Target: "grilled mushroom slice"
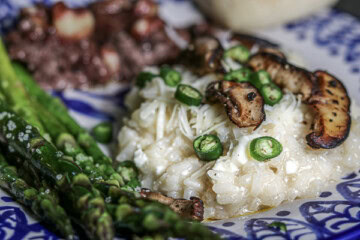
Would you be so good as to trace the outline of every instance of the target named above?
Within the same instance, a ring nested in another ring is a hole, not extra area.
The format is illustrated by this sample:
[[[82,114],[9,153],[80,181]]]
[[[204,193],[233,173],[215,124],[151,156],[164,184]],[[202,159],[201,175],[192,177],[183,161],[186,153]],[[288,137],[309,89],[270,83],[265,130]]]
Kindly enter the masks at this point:
[[[202,200],[198,198],[194,197],[190,198],[190,200],[182,199],[176,199],[169,197],[157,192],[152,192],[148,189],[142,189],[140,193],[140,195],[144,198],[150,199],[161,203],[170,207],[170,208],[181,216],[185,218],[194,220],[198,221],[202,221],[203,219],[204,212],[204,208]]]
[[[261,95],[255,87],[248,82],[244,82],[240,83],[227,81],[218,81],[212,83],[207,87],[206,94],[208,100],[213,101],[220,101],[225,107],[226,112],[230,120],[240,128],[251,127],[255,127],[255,130],[263,122],[265,118],[264,105],[264,101]]]
[[[272,79],[279,87],[287,89],[296,94],[302,94],[302,100],[306,102],[310,97],[312,93],[312,89],[314,85],[314,78],[313,74],[305,70],[290,64],[284,59],[274,54],[266,52],[261,52],[254,55],[249,59],[248,63],[251,68],[256,71],[261,70],[266,70],[270,75]]]
[[[199,75],[204,75],[209,73],[224,72],[221,62],[224,51],[220,43],[216,38],[207,36],[197,38],[189,45],[188,49],[184,51],[181,59],[183,64],[187,66],[195,73]]]
[[[317,84],[316,88],[308,102],[316,112],[316,116],[314,120],[313,131],[306,137],[308,145],[314,148],[323,148],[328,149],[336,147],[345,141],[349,133],[351,124],[350,107],[350,99],[345,88],[341,82],[333,76],[326,72],[322,71],[317,71],[313,74],[317,77]]]
[[[248,63],[255,71],[262,70],[266,70],[271,76],[274,82],[281,87],[289,90],[296,94],[301,94],[303,102],[310,104],[315,111],[316,115],[314,120],[312,132],[306,136],[308,145],[313,148],[319,148],[330,149],[339,146],[347,137],[349,133],[351,123],[350,108],[350,99],[345,88],[341,82],[333,76],[323,71],[318,71],[311,73],[303,69],[294,66],[288,63],[283,59],[273,54],[264,52],[253,55],[250,59]]]

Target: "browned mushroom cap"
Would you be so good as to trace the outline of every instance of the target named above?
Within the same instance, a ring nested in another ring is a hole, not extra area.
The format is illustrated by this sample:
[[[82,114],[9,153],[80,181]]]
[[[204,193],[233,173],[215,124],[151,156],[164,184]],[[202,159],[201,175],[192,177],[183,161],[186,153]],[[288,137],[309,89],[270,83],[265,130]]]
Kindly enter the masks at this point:
[[[296,94],[302,94],[302,101],[306,101],[311,97],[312,90],[314,83],[314,76],[309,72],[305,70],[290,64],[284,59],[278,56],[271,53],[263,52],[254,55],[250,58],[248,64],[254,71],[265,70],[269,73],[273,81],[279,86],[283,88],[287,89]]]
[[[190,200],[182,199],[176,199],[160,194],[162,193],[154,192],[149,191],[151,190],[146,189],[142,189],[140,193],[140,195],[144,198],[150,199],[161,203],[170,207],[170,208],[181,216],[185,218],[194,220],[198,221],[202,221],[203,219],[204,212],[204,208],[202,200],[198,198],[194,197],[190,198]]]
[[[333,76],[326,72],[322,71],[317,71],[313,74],[317,77],[317,84],[316,89],[308,102],[309,102],[316,112],[316,116],[314,120],[313,130],[306,138],[309,145],[314,148],[323,148],[327,149],[334,148],[343,143],[348,136],[351,124],[350,107],[350,99],[345,88],[341,82]]]
[[[224,51],[220,43],[216,38],[207,36],[205,37],[200,37],[195,39],[189,46],[187,50],[185,50],[181,59],[184,65],[188,66],[193,72],[199,75],[204,75],[209,73],[218,72],[224,72],[221,62]]]
[[[211,83],[207,88],[206,93],[207,98],[211,101],[220,101],[225,107],[226,112],[230,120],[240,128],[251,127],[255,127],[255,130],[263,122],[265,118],[264,105],[264,101],[261,95],[255,87],[249,83],[246,82],[240,83],[228,81],[219,81]]]

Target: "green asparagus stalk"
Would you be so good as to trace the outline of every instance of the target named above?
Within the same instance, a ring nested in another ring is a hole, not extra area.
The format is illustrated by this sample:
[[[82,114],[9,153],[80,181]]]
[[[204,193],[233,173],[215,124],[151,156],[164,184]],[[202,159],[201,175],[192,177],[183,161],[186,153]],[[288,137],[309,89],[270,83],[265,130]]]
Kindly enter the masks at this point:
[[[112,219],[105,208],[105,203],[99,191],[93,187],[89,179],[74,162],[68,159],[64,159],[62,153],[58,151],[52,144],[45,140],[35,128],[28,124],[16,114],[10,110],[1,101],[0,106],[0,134],[4,140],[20,154],[23,158],[28,160],[45,178],[50,180],[56,187],[56,188],[66,196],[71,204],[67,209],[71,209],[71,212],[74,213],[86,230],[89,237],[100,239],[112,239],[114,234],[113,232]]]
[[[136,189],[141,187],[141,184],[139,180],[139,176],[138,170],[133,161],[125,161],[123,162],[119,163],[116,170],[117,172],[123,180],[125,184],[122,187],[123,190],[132,191],[136,190]]]
[[[8,161],[18,169],[17,174],[22,178],[28,183],[32,183],[31,186],[37,189],[38,189],[38,191],[43,193],[46,192],[48,196],[52,198],[54,203],[55,201],[58,205],[60,201],[58,194],[58,193],[49,183],[44,179],[43,178],[39,172],[30,165],[27,161],[23,161],[19,156],[17,152],[15,151],[10,147],[0,144],[3,153],[7,156]],[[65,197],[65,201],[67,200]]]
[[[9,146],[0,143],[0,149],[1,147],[0,153],[1,151],[5,157],[6,155],[6,162],[11,165],[17,168],[17,173],[19,176],[21,178],[32,187],[36,189],[40,192],[46,192],[48,196],[52,198],[54,202],[59,203],[60,199],[58,193],[41,175],[39,171],[32,166],[29,162],[22,159],[16,151]]]
[[[190,223],[184,220],[167,206],[151,200],[141,199],[131,194],[118,189],[119,188],[110,187],[109,193],[110,193],[112,203],[106,205],[112,215],[116,226],[116,230],[122,233],[129,232],[138,236],[157,236],[160,232],[164,239],[168,237],[173,237],[189,239],[206,239],[210,240],[215,239],[221,239],[217,235],[213,233],[205,226],[200,223]]]
[[[78,145],[75,139],[59,121],[41,105],[36,102],[33,103],[37,110],[36,112],[41,120],[41,122],[54,141],[55,139],[55,145],[67,156],[72,157],[76,164],[77,164],[82,168],[84,173],[89,177],[92,183],[95,183],[99,181],[106,181],[110,180],[108,183],[115,184],[119,187],[125,185],[125,183],[121,176],[117,173],[115,171],[112,167],[107,164],[94,164],[93,158],[85,154],[85,152]]]
[[[82,128],[78,124],[69,114],[65,106],[57,99],[51,96],[38,86],[33,80],[31,76],[24,67],[19,64],[14,63],[13,66],[18,78],[24,85],[29,92],[36,107],[39,118],[44,120],[40,121],[56,143],[56,146],[66,154],[72,156],[77,164],[81,166],[86,174],[90,177],[93,183],[96,180],[114,180],[110,181],[128,190],[133,190],[140,186],[137,175],[133,174],[136,170],[134,165],[121,166],[115,171],[109,158],[102,152],[93,138]],[[84,148],[87,154],[84,154],[80,147]],[[77,142],[72,136],[77,136]]]
[[[5,85],[17,84],[19,88],[12,88],[7,91],[3,88],[2,94],[7,92],[10,97],[14,95],[17,101],[10,102],[16,112],[21,114],[31,125],[41,129],[42,136],[46,137],[43,125],[46,125],[46,129],[54,139],[56,144],[67,155],[73,156],[79,165],[84,168],[86,174],[93,179],[101,179],[106,176],[100,176],[99,169],[104,171],[109,174],[111,178],[116,179],[120,178],[116,172],[107,164],[98,168],[88,165],[93,165],[92,159],[86,156],[73,138],[72,135],[67,133],[67,129],[60,123],[46,110],[45,110],[43,105],[30,100],[31,99],[21,81],[20,81],[22,74],[19,78],[13,69],[9,60],[5,49],[0,44],[0,60],[6,64],[1,64],[0,72],[6,77],[6,73],[11,76]],[[87,134],[80,134],[81,139],[86,139]],[[52,100],[57,101],[45,92],[43,93]],[[19,102],[24,102],[28,105],[20,105]],[[40,119],[40,121],[34,121],[34,119]],[[90,146],[96,150],[97,147]],[[19,94],[18,89],[22,90]],[[64,106],[60,103],[59,105]]]
[[[107,157],[101,150],[94,139],[89,135],[87,131],[80,126],[70,115],[67,109],[60,100],[51,96],[46,92],[39,86],[34,82],[31,76],[21,65],[17,64],[13,64],[14,68],[19,80],[23,83],[30,95],[38,101],[41,104],[65,126],[72,135],[76,137],[79,144],[85,151],[88,155],[93,157],[95,163],[111,165],[112,161],[111,158]]]
[[[99,148],[96,143],[85,130],[80,127],[69,115],[65,106],[59,101],[49,95],[34,83],[24,68],[23,70],[20,65],[12,66],[2,42],[0,40],[0,69],[1,85],[3,85],[2,92],[12,107],[13,110],[22,116],[33,126],[37,127],[43,137],[46,137],[43,125],[46,125],[46,129],[55,139],[56,145],[68,155],[71,154],[79,164],[91,178],[98,179],[109,178],[115,180],[120,180],[119,184],[123,184],[120,177],[111,166],[111,159],[104,155]],[[56,119],[57,115],[52,116],[50,109],[58,109],[57,113],[66,118],[57,118],[61,121],[63,119],[70,123],[69,126],[74,126],[69,128],[78,138],[78,143],[88,152],[93,156],[98,167],[91,166],[93,160],[84,154],[71,135],[67,133],[67,129]],[[38,99],[37,103],[31,100],[33,95],[29,95],[25,88],[38,90],[44,98]],[[24,83],[32,83],[33,87],[27,85]],[[100,176],[99,170],[102,170],[104,174]],[[13,86],[10,88],[5,88],[9,86]],[[28,79],[28,81],[21,81],[24,80]],[[3,77],[6,81],[2,80]]]
[[[0,37],[0,87],[2,90],[3,94],[6,98],[9,103],[13,106],[14,111],[20,114],[27,119],[30,124],[38,126],[39,132],[43,134],[44,130],[39,122],[39,121],[33,111],[33,109],[30,103],[26,98],[27,94],[28,94],[21,81],[18,81],[16,74],[11,64],[11,62],[7,54],[5,47]]]
[[[17,172],[19,176],[20,177],[26,181],[24,182],[30,183],[31,186],[37,189],[39,189],[43,187],[47,188],[50,186],[46,185],[47,186],[43,185],[43,182],[38,173],[28,162],[23,160],[12,147],[8,146],[4,144],[0,144],[0,151],[5,157],[6,155],[6,161],[17,168]]]
[[[0,186],[14,196],[18,202],[30,208],[37,217],[42,220],[50,222],[57,232],[58,232],[67,239],[74,239],[74,231],[72,227],[70,219],[64,210],[59,204],[53,197],[50,192],[45,190],[39,191],[34,188],[30,186],[21,178],[19,176],[17,172],[16,167],[8,165],[3,155],[0,153]]]
[[[68,133],[66,128],[50,113],[41,105],[34,101],[33,104],[37,110],[36,112],[39,118],[47,133],[49,133],[55,144],[57,148],[63,152],[66,156],[70,157],[82,168],[84,173],[90,178],[91,182],[102,181],[108,180],[108,176],[103,172],[103,168],[96,167],[93,162],[93,158],[86,155],[82,149],[78,145],[76,141],[72,135]]]

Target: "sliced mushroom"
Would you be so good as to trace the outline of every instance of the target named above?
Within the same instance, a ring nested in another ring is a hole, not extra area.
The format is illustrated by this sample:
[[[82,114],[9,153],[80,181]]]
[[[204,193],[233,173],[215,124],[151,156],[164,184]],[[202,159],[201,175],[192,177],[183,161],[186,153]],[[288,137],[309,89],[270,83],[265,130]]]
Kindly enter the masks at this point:
[[[316,112],[316,116],[314,120],[313,131],[306,137],[308,145],[314,148],[323,148],[327,149],[334,148],[338,146],[345,141],[349,133],[351,124],[350,107],[351,102],[346,90],[341,82],[333,76],[326,72],[322,71],[317,71],[313,74],[317,77],[317,84],[316,88],[308,102]]]
[[[264,52],[253,55],[250,59],[248,63],[255,71],[262,70],[266,70],[271,76],[274,82],[281,87],[289,90],[296,94],[301,94],[304,102],[311,105],[316,114],[313,124],[312,132],[306,136],[308,145],[313,148],[321,148],[328,149],[337,147],[346,139],[349,133],[351,123],[350,108],[350,99],[345,88],[341,82],[333,76],[323,71],[319,71],[312,73],[300,68],[294,66],[288,63],[283,59],[273,54]]]
[[[211,101],[220,101],[225,107],[226,112],[230,120],[240,128],[251,127],[255,127],[255,130],[265,120],[264,101],[261,95],[258,91],[254,86],[247,82],[240,83],[228,81],[219,81],[211,83],[207,88],[206,93],[207,98]]]
[[[300,68],[290,64],[284,59],[278,56],[271,53],[266,52],[262,52],[254,55],[250,58],[248,63],[251,68],[255,71],[262,70],[266,70],[270,75],[273,81],[280,87],[287,89],[296,94],[302,94],[302,100],[306,101],[310,98],[314,84],[315,79],[312,73]]]
[[[209,73],[224,72],[221,62],[223,55],[224,51],[220,43],[216,38],[212,37],[199,37],[194,40],[189,46],[187,50],[185,50],[181,59],[184,65],[188,66],[193,72],[199,75],[204,75]]]
[[[140,193],[140,195],[144,198],[150,199],[161,203],[170,207],[170,208],[181,216],[185,218],[194,220],[198,221],[202,221],[203,219],[204,212],[204,208],[202,200],[198,198],[194,197],[190,198],[190,200],[182,199],[176,199],[169,197],[157,192],[151,192],[150,190],[146,189],[142,189]]]

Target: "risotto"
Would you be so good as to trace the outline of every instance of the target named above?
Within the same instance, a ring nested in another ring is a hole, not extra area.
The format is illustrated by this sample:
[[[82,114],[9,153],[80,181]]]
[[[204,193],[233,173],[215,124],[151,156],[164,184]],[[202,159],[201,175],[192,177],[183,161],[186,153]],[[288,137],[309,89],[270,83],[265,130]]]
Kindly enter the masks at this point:
[[[289,92],[285,92],[281,101],[272,107],[265,104],[266,120],[254,131],[239,128],[229,120],[221,104],[204,104],[198,107],[189,107],[174,99],[175,88],[166,86],[161,78],[155,78],[142,89],[134,88],[127,98],[128,105],[133,111],[131,117],[124,120],[124,125],[119,134],[119,146],[118,161],[133,159],[141,174],[142,186],[175,198],[188,198],[195,196],[203,200],[205,208],[204,219],[223,219],[259,210],[266,207],[275,207],[286,201],[302,198],[317,196],[326,186],[339,180],[340,177],[360,167],[360,128],[357,107],[352,104],[352,127],[348,138],[341,146],[328,150],[314,150],[307,145],[305,137],[312,121],[313,113],[307,105],[301,103],[300,98]],[[272,136],[284,146],[281,155],[266,162],[259,162],[249,156],[249,145],[252,140],[262,136]],[[193,139],[204,134],[214,134],[218,136],[224,149],[222,156],[215,161],[207,162],[199,160],[193,148]],[[179,66],[177,70],[182,73],[182,83],[189,84],[204,93],[209,83],[216,80],[216,76],[211,74],[198,78]],[[158,73],[158,68],[150,68],[146,70]]]

